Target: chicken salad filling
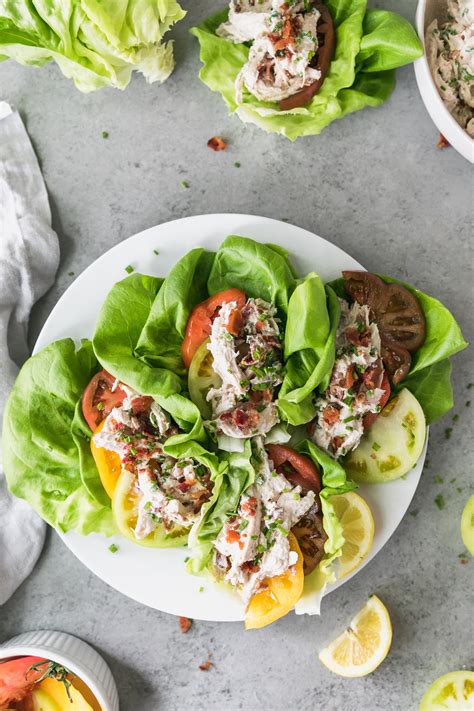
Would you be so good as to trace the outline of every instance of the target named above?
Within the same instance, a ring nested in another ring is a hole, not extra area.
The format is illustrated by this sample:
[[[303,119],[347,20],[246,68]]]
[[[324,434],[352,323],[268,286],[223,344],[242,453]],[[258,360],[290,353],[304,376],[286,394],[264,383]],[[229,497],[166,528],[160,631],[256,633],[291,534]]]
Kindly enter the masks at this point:
[[[248,59],[240,71],[235,84],[237,102],[242,102],[244,87],[259,100],[268,101],[281,101],[295,94],[321,78],[321,71],[311,66],[318,49],[318,22],[322,13],[308,0],[295,0],[291,2],[282,2],[282,0],[264,0],[260,2],[253,0],[232,0],[230,4],[229,19],[218,28],[217,34],[233,42],[253,41]]]
[[[213,419],[208,425],[217,433],[240,439],[268,433],[279,420],[275,397],[276,389],[281,383],[283,378],[282,341],[275,307],[261,299],[249,298],[240,310],[234,300],[223,305],[212,323],[208,348],[213,358],[213,369],[222,381],[218,387],[211,388],[207,394],[207,401],[211,404]]]
[[[318,506],[315,491],[303,492],[301,485],[294,486],[283,474],[276,470],[264,447],[262,437],[257,437],[253,442],[253,461],[256,474],[255,481],[242,495],[236,512],[226,522],[214,543],[214,564],[218,573],[224,580],[237,589],[247,605],[255,593],[264,588],[264,579],[284,574],[296,564],[298,557],[297,553],[291,550],[288,538],[289,532],[308,512],[312,507]]]
[[[152,398],[143,396],[122,383],[116,383],[127,395],[120,405],[114,408],[106,418],[100,430],[93,437],[94,446],[116,453],[120,458],[121,468],[134,475],[133,496],[136,500],[136,522],[134,533],[136,540],[143,540],[161,524],[167,532],[176,527],[190,527],[195,521],[203,504],[210,498],[212,487],[209,469],[193,458],[176,459],[163,452],[163,444],[172,434],[177,434],[179,430],[170,417]]]
[[[311,438],[319,447],[337,459],[357,447],[364,432],[368,416],[379,413],[387,392],[386,378],[381,353],[381,344],[378,326],[372,319],[369,307],[355,302],[350,306],[346,300],[340,299],[341,317],[336,336],[336,358],[332,371],[329,385],[323,395],[316,400],[317,414],[310,427]]]
[[[448,21],[440,25],[436,18],[427,29],[426,37],[427,57],[438,90],[446,106],[455,119],[468,134],[474,138],[474,5],[472,0],[448,0]]]

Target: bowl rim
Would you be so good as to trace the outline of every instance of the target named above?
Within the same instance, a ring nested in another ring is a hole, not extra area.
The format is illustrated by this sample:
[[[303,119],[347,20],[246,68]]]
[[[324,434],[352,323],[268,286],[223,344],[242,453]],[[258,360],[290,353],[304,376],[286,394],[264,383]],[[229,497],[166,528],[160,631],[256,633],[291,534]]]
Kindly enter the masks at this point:
[[[51,645],[45,644],[41,644],[21,643],[6,647],[0,646],[0,662],[20,657],[29,656],[40,656],[65,666],[75,675],[79,677],[89,688],[96,698],[102,708],[102,711],[114,711],[113,705],[103,690],[102,685],[98,683],[90,676],[90,672],[85,666],[68,655],[56,649]],[[68,633],[63,633],[73,637]]]
[[[474,164],[474,141],[453,117],[443,101],[438,91],[426,56],[425,39],[425,17],[428,0],[419,0],[416,12],[416,28],[424,50],[423,55],[414,62],[415,75],[419,91],[426,108],[433,122],[440,132],[461,155]]]

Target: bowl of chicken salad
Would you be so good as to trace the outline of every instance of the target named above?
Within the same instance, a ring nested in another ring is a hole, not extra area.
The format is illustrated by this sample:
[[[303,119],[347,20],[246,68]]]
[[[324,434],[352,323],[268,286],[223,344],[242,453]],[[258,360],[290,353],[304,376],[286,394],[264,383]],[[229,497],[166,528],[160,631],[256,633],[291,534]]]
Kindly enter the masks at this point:
[[[417,29],[425,47],[425,54],[414,63],[417,82],[422,98],[431,117],[441,134],[441,145],[450,144],[464,157],[474,163],[474,9],[471,0],[420,0],[417,10]]]
[[[244,620],[248,630],[266,626],[291,612],[318,614],[323,593],[353,574],[382,547],[402,518],[417,486],[427,446],[427,426],[452,408],[450,357],[466,345],[453,315],[438,300],[392,277],[369,273],[334,246],[295,227],[262,218],[217,215],[178,220],[129,239],[93,264],[70,288],[50,316],[33,355],[24,365],[10,395],[4,421],[3,460],[11,493],[28,501],[93,572],[134,599],[175,614],[219,620]],[[71,308],[91,293],[77,324],[71,324]],[[160,260],[151,257],[150,239],[160,246]],[[222,241],[218,235],[224,224],[232,233]],[[184,246],[170,237],[188,233]],[[425,387],[431,377],[437,388]]]
[[[367,0],[355,0],[350,3],[339,0],[231,0],[215,14],[191,30],[199,42],[202,67],[199,78],[213,91],[220,93],[231,113],[235,113],[242,121],[255,124],[266,131],[279,133],[292,140],[305,135],[316,135],[332,122],[364,107],[376,107],[387,101],[395,85],[394,69],[411,62],[422,54],[422,48],[415,31],[404,18],[393,12],[367,8]]]

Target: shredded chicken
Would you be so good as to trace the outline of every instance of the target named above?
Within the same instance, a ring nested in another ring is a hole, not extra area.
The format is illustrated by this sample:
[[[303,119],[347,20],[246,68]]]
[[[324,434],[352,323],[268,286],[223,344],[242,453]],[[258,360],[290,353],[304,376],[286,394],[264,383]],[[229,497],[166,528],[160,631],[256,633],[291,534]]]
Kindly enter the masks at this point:
[[[364,417],[369,413],[378,413],[384,392],[381,386],[384,372],[384,368],[380,353],[381,345],[377,324],[371,320],[369,307],[356,302],[349,306],[345,300],[341,300],[341,318],[337,333],[336,341],[337,351],[329,385],[323,396],[316,400],[317,414],[312,426],[312,438],[316,444],[336,458],[342,456],[357,446],[364,432]]]
[[[427,29],[426,38],[427,58],[440,95],[449,111],[460,125],[474,139],[474,0],[448,0],[448,21],[439,26],[438,20],[434,20]]]
[[[216,564],[223,573],[225,580],[238,589],[247,605],[264,579],[284,574],[297,560],[297,554],[289,549],[288,532],[308,511],[315,503],[315,495],[312,490],[303,496],[300,486],[293,486],[283,475],[276,471],[264,448],[262,439],[258,437],[253,441],[254,449],[254,464],[256,472],[256,481],[242,495],[237,512],[228,520],[214,543]]]

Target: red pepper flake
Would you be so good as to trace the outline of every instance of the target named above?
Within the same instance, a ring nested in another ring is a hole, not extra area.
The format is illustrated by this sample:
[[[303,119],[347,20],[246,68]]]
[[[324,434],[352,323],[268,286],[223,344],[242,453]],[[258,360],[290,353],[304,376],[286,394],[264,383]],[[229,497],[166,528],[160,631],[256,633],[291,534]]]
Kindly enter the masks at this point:
[[[210,670],[213,665],[213,663],[210,658],[210,654],[208,658],[206,661],[199,665],[199,669],[202,671],[206,671]]]
[[[216,152],[222,151],[226,149],[228,144],[219,136],[212,136],[207,143],[208,147]]]
[[[437,148],[439,149],[443,149],[447,147],[450,147],[450,144],[444,136],[444,135],[440,133],[439,136],[439,140],[437,144]]]
[[[179,623],[180,629],[182,633],[187,633],[190,629],[192,625],[192,620],[186,617],[180,615],[179,619]]]

